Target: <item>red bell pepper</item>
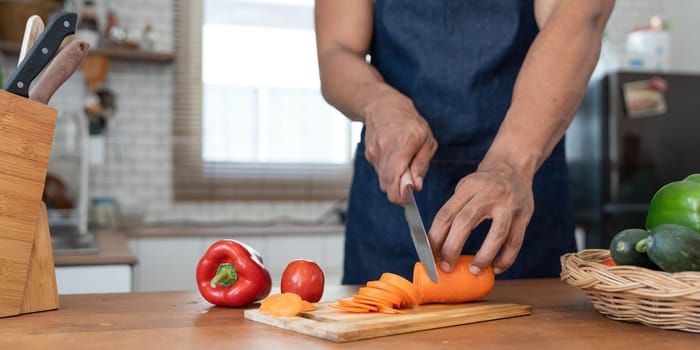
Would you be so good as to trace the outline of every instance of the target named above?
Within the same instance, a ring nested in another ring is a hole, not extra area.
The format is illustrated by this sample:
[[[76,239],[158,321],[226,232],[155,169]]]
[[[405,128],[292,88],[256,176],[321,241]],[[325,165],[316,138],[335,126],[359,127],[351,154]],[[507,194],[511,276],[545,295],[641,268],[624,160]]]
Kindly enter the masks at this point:
[[[252,248],[235,240],[225,239],[213,243],[199,261],[196,272],[196,279],[200,293],[210,303],[221,306],[236,307],[244,306],[261,299],[269,295],[272,283],[270,273],[263,265],[262,257]]]

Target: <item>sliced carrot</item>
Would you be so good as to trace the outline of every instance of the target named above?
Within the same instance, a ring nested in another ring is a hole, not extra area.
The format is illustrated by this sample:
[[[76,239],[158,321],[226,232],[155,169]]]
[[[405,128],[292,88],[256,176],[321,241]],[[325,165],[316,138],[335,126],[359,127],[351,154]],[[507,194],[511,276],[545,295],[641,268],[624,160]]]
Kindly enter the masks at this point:
[[[381,289],[365,287],[361,287],[358,292],[359,294],[387,301],[394,305],[401,305],[401,298],[391,293]]]
[[[393,314],[405,314],[405,311],[403,311],[396,309],[388,307],[382,306],[380,306],[378,310],[378,311],[382,313]]]
[[[376,306],[351,299],[338,299],[338,301],[339,305],[344,306],[352,307],[365,308],[370,310],[371,311],[377,311],[378,307]]]
[[[393,307],[393,303],[380,299],[367,296],[358,294],[354,294],[356,295],[353,295],[353,300],[355,301],[364,303],[372,305],[379,306]]]
[[[370,312],[370,309],[365,308],[361,307],[355,307],[345,306],[338,304],[328,304],[328,306],[336,309],[349,312],[360,313],[366,313]]]
[[[306,312],[307,311],[313,311],[315,308],[312,303],[309,302],[305,300],[302,300],[302,311]]]
[[[298,315],[302,310],[304,306],[303,301],[299,295],[292,293],[283,293],[281,294],[275,294],[267,297],[261,302],[260,311],[275,317],[279,317],[283,316],[290,317]]]
[[[367,287],[374,288],[385,290],[400,297],[401,299],[401,306],[406,306],[411,305],[411,300],[408,294],[400,288],[394,285],[384,281],[378,280],[374,281],[370,281],[367,283]]]
[[[386,272],[381,275],[380,280],[386,282],[399,288],[405,292],[408,296],[410,300],[410,305],[416,305],[421,301],[421,296],[419,290],[411,282],[399,275],[388,272]]]

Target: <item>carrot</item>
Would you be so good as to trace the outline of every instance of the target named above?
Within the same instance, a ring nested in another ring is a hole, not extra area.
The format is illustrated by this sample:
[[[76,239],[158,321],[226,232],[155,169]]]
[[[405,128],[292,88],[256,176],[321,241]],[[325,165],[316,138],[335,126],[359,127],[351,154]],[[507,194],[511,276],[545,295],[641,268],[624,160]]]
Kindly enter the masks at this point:
[[[399,275],[388,272],[386,272],[381,275],[380,280],[381,281],[388,283],[402,290],[408,297],[410,301],[408,305],[417,305],[420,300],[420,293],[418,289],[411,282]]]
[[[377,311],[378,307],[376,306],[361,302],[354,299],[347,298],[349,299],[338,299],[338,301],[339,305],[344,306],[361,308],[365,308],[369,310],[370,311]]]
[[[376,306],[380,306],[393,307],[394,305],[387,301],[380,299],[363,295],[357,294],[356,294],[352,297],[354,301],[361,302],[367,304]]]
[[[393,314],[405,314],[405,312],[400,310],[388,307],[380,306],[378,311],[382,313]]]
[[[362,307],[356,307],[346,306],[338,304],[329,304],[330,307],[340,310],[349,312],[360,313],[367,313],[371,311],[372,310]]]
[[[304,309],[304,305],[303,301],[299,295],[292,293],[283,293],[281,294],[274,294],[267,297],[261,302],[260,311],[275,317],[282,317],[280,316],[292,317],[297,315]]]
[[[305,312],[308,311],[313,311],[315,308],[312,303],[309,302],[305,300],[302,300],[302,305],[303,303],[302,310],[300,310]]]
[[[477,276],[472,275],[468,268],[474,256],[470,255],[460,256],[452,272],[448,273],[438,269],[439,283],[435,284],[429,278],[422,263],[418,262],[414,265],[413,281],[414,286],[418,289],[421,295],[419,304],[436,303],[455,303],[475,300],[483,298],[491,292],[494,286],[495,280],[493,270],[490,266]]]
[[[411,300],[407,293],[398,287],[387,282],[379,280],[374,281],[369,281],[366,286],[370,288],[375,288],[384,290],[390,292],[395,295],[399,296],[401,300],[401,306],[407,306],[411,304]]]
[[[358,294],[378,299],[385,301],[392,305],[401,305],[401,298],[396,295],[381,289],[374,288],[368,287],[362,287],[358,289]]]

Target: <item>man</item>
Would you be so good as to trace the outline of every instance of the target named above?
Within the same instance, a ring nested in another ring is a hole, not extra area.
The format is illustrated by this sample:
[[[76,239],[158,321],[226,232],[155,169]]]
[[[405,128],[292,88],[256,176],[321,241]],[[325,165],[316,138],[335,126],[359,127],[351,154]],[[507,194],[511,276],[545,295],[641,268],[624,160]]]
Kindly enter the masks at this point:
[[[450,271],[460,254],[477,254],[469,270],[476,275],[491,264],[501,278],[545,277],[559,274],[559,255],[575,249],[573,219],[563,141],[564,134],[580,102],[599,55],[602,34],[615,0],[430,0],[316,0],[316,30],[322,89],[325,99],[351,119],[364,122],[363,140],[358,146],[348,208],[343,284],[358,284],[377,277],[386,270],[410,277],[417,258],[403,214],[400,177],[408,169],[416,191],[416,200],[428,229],[431,245],[443,271]]]

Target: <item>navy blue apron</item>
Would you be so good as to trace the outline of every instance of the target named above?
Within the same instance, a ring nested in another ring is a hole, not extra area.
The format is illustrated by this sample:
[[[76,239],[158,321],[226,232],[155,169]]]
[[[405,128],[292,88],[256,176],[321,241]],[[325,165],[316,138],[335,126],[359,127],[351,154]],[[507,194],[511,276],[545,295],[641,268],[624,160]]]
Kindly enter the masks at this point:
[[[425,178],[423,191],[416,193],[417,203],[427,230],[438,211],[450,197],[460,179],[475,171],[492,142],[510,104],[514,83],[528,49],[539,30],[534,17],[533,1],[513,0],[440,0],[423,1],[401,0],[375,0],[374,31],[371,49],[371,62],[380,72],[387,83],[412,99],[418,111],[427,121],[438,143],[438,148]],[[365,149],[362,141],[357,149],[347,215],[343,284],[360,284],[378,277],[384,272],[393,272],[410,279],[414,263],[418,260],[401,207],[390,203],[385,193],[381,192],[376,172],[364,156]],[[562,140],[534,177],[533,185],[535,208],[520,252],[513,266],[498,278],[555,277],[560,273],[559,255],[575,250],[573,212],[569,194],[569,184]],[[487,220],[472,232],[463,249],[463,254],[476,254],[491,224]]]

